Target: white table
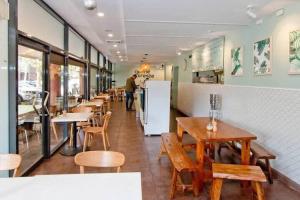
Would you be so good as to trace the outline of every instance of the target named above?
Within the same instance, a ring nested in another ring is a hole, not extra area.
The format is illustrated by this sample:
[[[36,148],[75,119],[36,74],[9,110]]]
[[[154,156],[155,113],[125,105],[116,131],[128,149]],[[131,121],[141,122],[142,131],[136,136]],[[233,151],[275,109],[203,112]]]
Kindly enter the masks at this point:
[[[85,122],[89,120],[92,115],[93,117],[93,113],[65,113],[67,114],[59,115],[59,116],[52,119],[52,122],[57,123],[63,123],[72,122],[73,124],[73,133],[70,134],[73,134],[73,146],[71,147],[67,145],[63,149],[60,153],[63,155],[69,156],[73,156],[77,154],[79,152],[81,152],[81,147],[77,147],[77,143],[76,126],[76,122]]]
[[[18,115],[19,117],[23,116],[27,114],[35,111],[32,105],[18,105]],[[41,105],[37,105],[35,106],[37,110],[41,109],[42,107]]]
[[[91,199],[108,200],[142,200],[141,179],[141,173],[102,173],[100,174],[76,174],[68,175],[47,175],[30,177],[8,178],[0,178],[0,200],[51,200],[68,199],[77,200]]]

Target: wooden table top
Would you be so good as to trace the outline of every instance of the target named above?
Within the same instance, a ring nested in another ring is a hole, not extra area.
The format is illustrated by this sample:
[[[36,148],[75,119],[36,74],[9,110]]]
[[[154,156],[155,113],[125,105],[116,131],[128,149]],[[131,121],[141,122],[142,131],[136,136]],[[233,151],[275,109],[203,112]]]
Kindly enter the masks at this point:
[[[179,117],[177,118],[176,119],[178,124],[193,137],[198,141],[205,141],[224,142],[229,141],[250,140],[256,140],[257,138],[256,136],[242,129],[233,126],[227,123],[218,120],[217,123],[217,128],[218,128],[217,132],[207,131],[206,127],[210,120],[210,118],[206,117]]]
[[[94,114],[92,113],[66,113],[65,115],[63,114],[53,118],[52,121],[53,122],[57,123],[60,122],[82,122],[90,120],[88,119]]]
[[[100,99],[109,100],[110,98],[110,96],[108,95],[102,95],[98,96],[95,96],[94,99]]]
[[[96,101],[92,102],[93,101],[85,102],[80,104],[81,106],[94,107],[92,106],[101,107],[102,106],[104,102],[101,100]]]

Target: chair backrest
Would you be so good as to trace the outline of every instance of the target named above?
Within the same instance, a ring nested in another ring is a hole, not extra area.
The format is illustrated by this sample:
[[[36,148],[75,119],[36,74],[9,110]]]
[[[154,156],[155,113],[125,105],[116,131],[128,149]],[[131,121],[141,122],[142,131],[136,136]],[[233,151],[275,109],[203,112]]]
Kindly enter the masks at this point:
[[[80,166],[80,173],[83,174],[84,172],[84,167],[90,167],[109,168],[117,168],[117,172],[120,172],[120,168],[124,165],[125,161],[125,157],[122,153],[111,151],[85,151],[87,152],[82,152],[77,154],[74,159],[75,163],[75,164]]]
[[[103,126],[104,131],[107,131],[108,125],[112,114],[113,113],[109,111],[104,115],[104,119]]]
[[[77,107],[72,109],[72,112],[75,113],[91,113],[93,109],[92,107],[83,106],[79,106]]]
[[[21,157],[20,155],[16,154],[0,154],[0,170],[14,170],[13,177],[16,177],[17,171],[21,163],[22,158]]]

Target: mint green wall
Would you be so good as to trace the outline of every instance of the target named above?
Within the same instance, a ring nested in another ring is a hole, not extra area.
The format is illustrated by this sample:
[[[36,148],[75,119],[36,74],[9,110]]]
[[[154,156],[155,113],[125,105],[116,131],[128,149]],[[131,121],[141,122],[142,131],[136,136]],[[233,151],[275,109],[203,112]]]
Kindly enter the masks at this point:
[[[289,34],[291,31],[300,30],[300,3],[296,3],[291,6],[285,8],[285,15],[278,17],[274,14],[263,19],[264,20],[263,24],[258,25],[254,24],[242,30],[234,31],[231,32],[226,35],[225,48],[225,84],[260,86],[285,88],[300,88],[300,75],[288,75],[289,67]],[[255,76],[253,72],[253,46],[254,42],[264,39],[271,36],[272,40],[272,75],[260,76]],[[244,49],[244,76],[238,77],[231,76],[231,59],[230,61],[231,48],[242,46]]]
[[[266,87],[293,88],[300,88],[300,75],[288,75],[289,65],[289,32],[296,30],[300,30],[300,3],[294,3],[293,5],[285,8],[285,15],[278,17],[274,13],[267,17],[263,18],[264,22],[260,25],[253,24],[245,28],[229,32],[225,36],[225,53],[224,58],[225,84],[257,86]],[[253,43],[270,36],[272,37],[272,71],[273,69],[272,75],[260,76],[255,76],[253,72]],[[193,53],[189,51],[169,61],[168,64],[172,64],[174,66],[179,66],[179,82],[192,82],[192,73],[191,60],[187,57]],[[244,75],[240,77],[235,77],[231,76],[231,62],[230,58],[231,54],[231,49],[242,45],[244,49]],[[184,71],[184,59],[188,59],[188,66],[187,71]]]
[[[183,55],[177,56],[172,60],[168,62],[168,64],[174,66],[178,66],[179,68],[179,73],[178,82],[192,82],[192,60],[188,56],[192,54],[191,51],[187,51],[189,52],[185,52],[181,54]],[[186,59],[188,61],[187,64],[187,68],[185,71],[185,63],[184,59]]]

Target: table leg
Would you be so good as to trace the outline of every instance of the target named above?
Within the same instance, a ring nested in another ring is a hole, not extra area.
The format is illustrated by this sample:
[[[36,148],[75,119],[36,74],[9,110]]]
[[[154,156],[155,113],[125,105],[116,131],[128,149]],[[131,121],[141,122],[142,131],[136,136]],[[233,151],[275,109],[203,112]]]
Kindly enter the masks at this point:
[[[182,143],[182,141],[184,130],[177,122],[177,134],[179,142]]]
[[[199,169],[195,176],[196,180],[195,182],[197,183],[196,187],[199,194],[199,191],[202,191],[204,184],[205,171],[204,168],[205,162],[204,158],[205,154],[205,142],[202,141],[197,143],[196,152],[196,158],[198,169]]]
[[[251,141],[249,140],[244,140],[242,141],[241,142],[242,147],[241,152],[241,164],[244,165],[249,165],[250,163],[250,151]],[[242,182],[242,185],[245,189],[245,187],[249,186],[249,182]]]
[[[73,122],[73,132],[70,134],[73,134],[73,145],[71,146],[68,145],[64,146],[64,147],[60,152],[62,155],[67,156],[73,156],[82,151],[82,148],[81,147],[77,147],[77,137],[76,122]]]

